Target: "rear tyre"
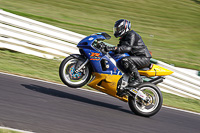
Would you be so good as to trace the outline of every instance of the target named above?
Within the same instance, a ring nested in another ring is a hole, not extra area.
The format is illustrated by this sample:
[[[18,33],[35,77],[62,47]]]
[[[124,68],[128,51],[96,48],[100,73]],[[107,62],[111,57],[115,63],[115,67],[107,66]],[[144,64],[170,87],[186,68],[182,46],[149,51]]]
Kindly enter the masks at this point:
[[[91,69],[89,69],[89,65],[86,65],[84,69],[83,68],[82,72],[75,72],[75,66],[77,62],[80,59],[76,58],[72,57],[73,56],[69,56],[65,58],[62,62],[59,68],[59,74],[60,78],[64,84],[65,84],[70,87],[75,88],[81,87],[88,83],[89,79],[90,81],[91,75]]]
[[[142,91],[148,97],[148,101],[145,101],[140,98],[137,94],[133,97],[134,96],[129,96],[128,101],[129,106],[132,111],[136,114],[141,116],[148,117],[155,115],[161,108],[162,107],[163,99],[162,94],[159,88],[155,85],[151,83],[147,82],[146,82],[137,87],[139,91]]]

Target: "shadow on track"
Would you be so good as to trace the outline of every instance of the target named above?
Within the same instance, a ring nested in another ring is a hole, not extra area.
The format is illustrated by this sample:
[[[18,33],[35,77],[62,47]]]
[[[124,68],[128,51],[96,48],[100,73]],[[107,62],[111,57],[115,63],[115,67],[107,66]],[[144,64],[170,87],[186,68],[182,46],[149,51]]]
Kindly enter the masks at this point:
[[[57,90],[53,89],[40,86],[31,84],[30,85],[22,84],[21,85],[30,90],[38,92],[49,95],[62,98],[66,98],[68,99],[77,101],[86,103],[94,105],[103,107],[107,108],[121,111],[127,113],[134,114],[131,111],[127,110],[121,108],[121,106],[119,106],[103,102],[94,100],[80,96]]]

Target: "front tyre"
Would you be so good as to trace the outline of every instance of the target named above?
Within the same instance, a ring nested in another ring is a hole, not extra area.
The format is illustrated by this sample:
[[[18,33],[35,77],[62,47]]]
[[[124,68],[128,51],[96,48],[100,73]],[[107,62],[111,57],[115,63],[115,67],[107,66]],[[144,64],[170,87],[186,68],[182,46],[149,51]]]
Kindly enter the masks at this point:
[[[162,106],[163,99],[162,94],[158,87],[151,83],[148,82],[144,83],[139,86],[138,85],[138,90],[143,92],[147,97],[147,99],[145,100],[138,96],[137,94],[133,97],[134,96],[129,96],[128,101],[130,109],[136,114],[141,116],[148,117],[155,115],[161,108]]]
[[[63,83],[70,87],[75,88],[81,87],[88,83],[89,79],[90,81],[91,74],[91,70],[89,69],[89,65],[87,65],[79,72],[75,72],[75,66],[77,63],[79,59],[71,56],[69,56],[65,58],[62,62],[59,69],[59,75]]]

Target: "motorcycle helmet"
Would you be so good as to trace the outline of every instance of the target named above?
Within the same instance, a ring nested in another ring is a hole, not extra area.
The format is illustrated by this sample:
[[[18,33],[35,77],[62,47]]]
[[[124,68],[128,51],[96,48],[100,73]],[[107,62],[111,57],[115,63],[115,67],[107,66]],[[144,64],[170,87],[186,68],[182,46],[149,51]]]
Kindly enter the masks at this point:
[[[117,21],[116,21],[113,29],[114,35],[116,38],[121,37],[127,32],[131,29],[131,22],[125,19],[121,19]]]

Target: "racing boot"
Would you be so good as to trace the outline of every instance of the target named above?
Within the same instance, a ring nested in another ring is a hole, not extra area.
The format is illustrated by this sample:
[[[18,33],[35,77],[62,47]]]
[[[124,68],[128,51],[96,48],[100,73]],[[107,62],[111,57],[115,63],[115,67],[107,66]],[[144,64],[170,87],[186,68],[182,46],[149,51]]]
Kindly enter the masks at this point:
[[[137,69],[133,69],[135,70],[131,72],[128,83],[129,83],[128,86],[129,87],[136,87],[142,83],[143,83],[143,82],[142,78],[141,78],[139,73]]]

